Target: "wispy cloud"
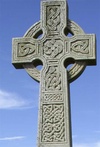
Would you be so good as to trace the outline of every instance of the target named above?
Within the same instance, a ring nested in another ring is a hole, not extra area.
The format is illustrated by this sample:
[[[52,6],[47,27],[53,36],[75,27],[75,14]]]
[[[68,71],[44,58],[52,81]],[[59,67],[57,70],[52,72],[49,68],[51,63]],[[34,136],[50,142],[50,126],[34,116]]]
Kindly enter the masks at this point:
[[[2,90],[0,90],[0,109],[14,109],[18,108],[16,109],[21,108],[25,108],[32,107],[32,105],[33,101],[29,101],[22,98],[18,95],[14,93],[9,92]]]
[[[8,137],[0,138],[0,141],[8,141],[17,140],[21,140],[27,137],[23,136],[15,136],[13,137]]]
[[[87,144],[83,143],[79,144],[77,143],[73,144],[73,147],[100,147],[100,141],[96,143]]]

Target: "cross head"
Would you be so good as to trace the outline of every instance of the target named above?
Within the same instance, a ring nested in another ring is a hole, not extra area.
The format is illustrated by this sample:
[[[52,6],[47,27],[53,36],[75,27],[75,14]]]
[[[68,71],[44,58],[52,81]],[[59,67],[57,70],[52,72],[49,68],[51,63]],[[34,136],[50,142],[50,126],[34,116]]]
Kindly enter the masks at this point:
[[[25,68],[29,75],[34,79],[40,83],[40,95],[39,100],[40,98],[39,111],[39,116],[38,125],[39,123],[38,132],[38,147],[72,147],[71,123],[70,104],[70,95],[69,84],[81,75],[87,65],[96,65],[95,41],[95,34],[85,34],[83,30],[74,22],[68,19],[68,8],[66,0],[43,0],[41,3],[41,20],[31,27],[25,34],[23,38],[13,38],[13,53],[12,62],[15,68]],[[44,64],[42,70],[40,71],[35,67],[40,64]],[[66,67],[73,62],[73,66],[68,70],[66,70]],[[70,37],[68,36],[68,32],[73,35]],[[38,37],[41,36],[43,37]]]

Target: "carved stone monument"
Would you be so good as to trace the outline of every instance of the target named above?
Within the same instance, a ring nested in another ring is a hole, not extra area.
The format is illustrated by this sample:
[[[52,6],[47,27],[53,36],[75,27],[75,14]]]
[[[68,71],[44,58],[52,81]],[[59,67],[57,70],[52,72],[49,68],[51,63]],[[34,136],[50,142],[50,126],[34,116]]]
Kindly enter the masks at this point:
[[[12,61],[13,65],[17,68],[25,68],[29,75],[34,79],[40,83],[40,94],[39,115],[38,126],[39,124],[38,131],[38,147],[72,147],[71,123],[70,104],[70,95],[69,86],[70,82],[72,82],[81,75],[87,65],[96,65],[95,42],[95,34],[85,34],[83,30],[74,22],[68,19],[68,9],[66,0],[41,0],[41,20],[31,27],[25,34],[23,38],[13,38],[13,57]],[[40,64],[44,64],[42,70],[40,71],[35,67]],[[67,71],[66,68],[70,63],[74,65]],[[68,33],[72,34],[72,37],[69,37]],[[43,34],[43,37],[38,37]]]

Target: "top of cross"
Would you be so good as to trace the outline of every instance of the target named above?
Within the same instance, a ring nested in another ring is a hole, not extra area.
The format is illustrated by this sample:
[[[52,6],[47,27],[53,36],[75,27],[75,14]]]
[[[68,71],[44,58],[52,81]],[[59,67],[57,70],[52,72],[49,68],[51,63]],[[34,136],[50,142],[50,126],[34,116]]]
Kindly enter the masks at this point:
[[[54,1],[50,0],[52,1],[42,1],[42,5],[40,6],[42,6],[41,11],[42,9],[41,14],[41,22],[42,28],[46,35],[46,36],[50,36],[50,35],[52,36],[61,34],[64,30],[67,25],[68,16],[66,15],[68,15],[67,10],[67,6],[66,8],[67,3],[66,0],[58,0]]]
[[[85,34],[83,30],[75,23],[74,22],[69,20],[67,11],[68,11],[67,5],[67,1],[65,0],[53,0],[45,1],[43,0],[41,6],[41,21],[32,26],[32,27],[28,30],[23,38],[17,38],[13,39],[13,63],[16,68],[25,68],[31,77],[39,81],[40,73],[35,67],[35,62],[38,66],[40,59],[42,63],[46,65],[46,62],[51,60],[55,60],[61,62],[66,65],[74,62],[74,64],[70,70],[69,71],[69,81],[73,81],[74,80],[82,73],[86,66],[87,65],[95,65],[96,63],[95,42],[95,35],[91,34]],[[40,33],[43,32],[43,36],[40,40],[35,38],[42,34]],[[71,37],[65,36],[69,33],[70,33],[74,36]]]

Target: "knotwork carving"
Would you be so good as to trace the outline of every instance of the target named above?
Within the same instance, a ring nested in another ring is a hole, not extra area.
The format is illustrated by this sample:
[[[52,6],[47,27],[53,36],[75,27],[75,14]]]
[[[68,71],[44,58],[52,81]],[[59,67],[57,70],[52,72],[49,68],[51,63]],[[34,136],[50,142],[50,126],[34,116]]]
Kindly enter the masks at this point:
[[[49,58],[54,58],[58,56],[63,50],[63,45],[61,40],[57,40],[53,39],[52,40],[48,40],[44,43],[43,47],[44,51],[44,55],[45,55]]]
[[[60,24],[60,6],[48,6],[47,9],[47,29],[51,31],[57,31],[57,29]]]
[[[80,75],[84,70],[86,66],[86,64],[87,63],[83,62],[76,61],[76,62],[71,69],[69,69],[68,73],[69,77],[68,75],[69,82],[72,82],[73,81],[80,76]],[[41,27],[41,22],[38,22],[34,25],[26,32],[24,37],[30,37],[35,38],[35,37],[37,34],[42,35],[38,33],[40,32],[42,28]],[[84,32],[79,25],[74,22],[70,20],[68,20],[68,29],[71,33],[75,35],[80,34],[84,34]],[[31,69],[29,72],[27,69],[28,66],[30,66],[30,64],[27,64],[27,67],[25,68],[30,76],[35,79],[35,80],[40,81],[40,71],[38,70],[37,69],[37,73],[36,73],[36,69],[35,69],[33,64],[31,64]],[[38,75],[37,78],[35,77],[33,73],[34,73],[34,72]],[[35,27],[39,28],[38,30],[36,29],[35,28]],[[76,71],[76,66],[77,67],[80,67],[78,68],[77,69]],[[25,67],[24,63],[23,66]]]
[[[86,63],[82,61],[83,62],[77,61],[75,63],[71,68],[71,69],[68,70],[68,76],[69,82],[71,82],[75,80],[75,79],[79,77],[84,70],[86,66]],[[23,64],[24,67],[27,71],[29,75],[37,81],[39,82],[40,80],[40,71],[36,69],[35,69],[33,64]],[[36,38],[34,37],[38,35],[36,34],[40,35],[41,35],[41,33],[39,34],[39,31],[40,33],[42,29],[41,26],[41,22],[38,22],[34,25],[26,32],[24,37],[29,37]],[[70,31],[73,35],[84,34],[84,32],[80,26],[73,21],[69,20],[68,21],[68,27],[69,33]],[[27,67],[30,69],[32,70],[28,70]],[[34,76],[34,71],[35,73],[36,76]],[[36,27],[40,29],[35,29]]]
[[[43,112],[42,117],[43,115],[42,126],[42,141],[45,142],[61,142],[65,141],[65,135],[64,120],[64,106],[61,104],[57,104],[45,105],[44,103],[43,108]]]
[[[71,45],[71,50],[77,53],[86,54],[90,53],[89,52],[88,45],[89,47],[89,40],[77,40],[79,41],[72,42]]]
[[[44,97],[44,102],[53,102],[51,101],[55,102],[59,102],[63,101],[63,97],[62,94],[45,94]]]
[[[61,75],[58,71],[58,67],[56,66],[53,66],[49,67],[49,68],[46,74],[46,81],[45,79],[46,90],[55,90],[53,89],[57,90],[61,90]]]
[[[18,56],[21,57],[29,55],[35,53],[35,46],[37,45],[30,43],[19,43],[18,46]]]

